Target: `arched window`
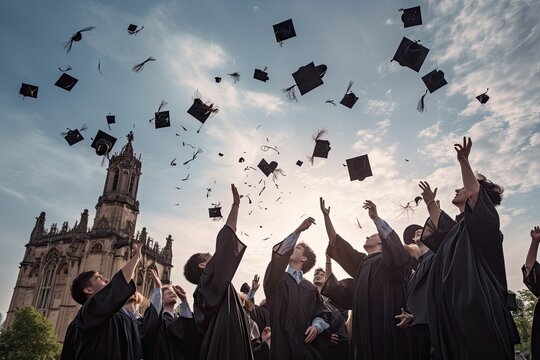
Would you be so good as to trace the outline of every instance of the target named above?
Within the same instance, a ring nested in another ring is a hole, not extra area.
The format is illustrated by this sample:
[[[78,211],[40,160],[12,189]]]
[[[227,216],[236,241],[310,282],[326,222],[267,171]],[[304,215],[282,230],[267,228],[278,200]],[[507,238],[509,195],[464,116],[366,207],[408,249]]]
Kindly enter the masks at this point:
[[[55,269],[55,262],[49,262],[45,268],[40,286],[38,292],[38,297],[37,304],[36,308],[40,311],[44,312],[48,305],[50,298],[52,288],[53,284]]]
[[[119,173],[120,173],[119,169],[116,169],[114,173],[113,179],[112,190],[112,191],[116,191],[117,189],[119,178]]]
[[[154,289],[154,283],[152,275],[150,271],[150,269],[147,270],[146,276],[143,295],[146,298],[151,298],[151,295]]]
[[[128,194],[133,196],[132,191],[133,191],[134,183],[136,175],[133,172],[131,175],[129,186]]]
[[[103,245],[100,243],[95,243],[91,248],[90,253],[99,253],[103,251]]]

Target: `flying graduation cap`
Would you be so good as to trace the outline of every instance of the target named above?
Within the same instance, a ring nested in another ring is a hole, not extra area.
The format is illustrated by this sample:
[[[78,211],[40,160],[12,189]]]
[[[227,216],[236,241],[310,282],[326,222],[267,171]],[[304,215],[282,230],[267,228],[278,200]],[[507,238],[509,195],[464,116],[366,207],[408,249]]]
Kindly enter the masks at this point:
[[[268,74],[266,71],[268,67],[264,66],[263,70],[257,69],[254,70],[254,74],[253,78],[260,81],[265,82],[269,80]]]
[[[367,154],[360,156],[346,160],[346,162],[351,182],[352,181],[356,180],[363,181],[367,177],[373,176],[368,156]]]
[[[212,203],[213,207],[208,209],[209,211],[209,217],[214,221],[218,221],[222,219],[223,217],[221,213],[221,210],[222,208],[219,203],[217,204],[213,204]]]
[[[90,31],[91,30],[95,29],[95,26],[88,26],[90,27],[85,27],[85,28],[78,31],[71,36],[70,40],[64,43],[64,48],[68,54],[70,52],[73,44],[73,42],[77,42],[81,40],[82,38],[82,32]]]
[[[315,157],[326,158],[328,157],[328,154],[331,149],[329,140],[321,140],[320,138],[328,133],[326,129],[322,129],[317,132],[317,134],[313,136],[313,140],[315,141],[315,145],[314,150],[312,156],[308,158],[311,164],[313,165],[314,159]]]
[[[135,35],[139,32],[144,29],[144,26],[138,27],[138,25],[132,24],[130,24],[127,29],[128,34],[131,35]]]
[[[117,139],[114,137],[100,130],[98,132],[94,138],[91,147],[95,149],[97,156],[105,156],[109,154],[113,147]]]
[[[61,133],[61,134],[70,146],[71,146],[83,140],[84,140],[84,138],[80,132],[83,131],[87,130],[87,129],[86,125],[82,125],[81,129],[73,129],[73,130],[68,128],[66,132]]]
[[[278,165],[278,163],[274,161],[272,161],[269,163],[268,164],[264,158],[259,162],[258,167],[265,175],[267,177],[275,171]]]
[[[358,99],[358,97],[351,91],[350,90],[354,82],[350,81],[345,94],[343,98],[340,102],[340,104],[344,105],[350,109],[353,109],[352,108]]]
[[[206,103],[201,100],[201,96],[196,91],[195,96],[193,103],[186,113],[188,113],[201,122],[201,126],[197,132],[198,133],[204,124],[207,119],[212,115],[217,114],[219,111],[218,107],[211,103],[210,102]]]
[[[108,126],[109,130],[111,130],[110,124],[115,124],[115,115],[111,115],[110,112],[107,116],[106,114],[106,119]]]
[[[421,78],[425,84],[427,89],[418,102],[417,109],[419,112],[423,112],[425,108],[425,97],[428,91],[432,93],[444,86],[448,83],[444,77],[444,72],[440,70],[435,69]]]
[[[159,107],[157,112],[155,112],[154,118],[148,121],[150,122],[154,121],[155,129],[163,128],[166,127],[170,127],[170,116],[169,111],[162,111],[163,107],[167,105],[166,101],[162,100]]]
[[[397,61],[401,65],[410,68],[418,73],[423,64],[428,54],[429,50],[420,44],[419,41],[413,41],[405,37],[404,36],[392,60],[390,61]]]
[[[401,18],[404,24],[404,28],[406,28],[414,26],[421,25],[422,23],[421,11],[420,6],[416,6],[418,7],[414,7],[405,9],[402,8],[397,11],[403,11]]]
[[[64,72],[63,72],[59,79],[56,81],[55,86],[57,86],[67,91],[71,91],[72,89],[78,81],[78,79]]]
[[[487,88],[486,92],[477,96],[476,99],[482,104],[483,104],[487,103],[490,97],[487,94],[487,93],[489,90],[489,88]]]
[[[19,92],[20,95],[23,95],[23,97],[28,97],[37,98],[39,87],[34,85],[31,85],[26,83],[22,83]]]
[[[284,41],[291,38],[296,36],[296,34],[292,20],[293,19],[288,19],[288,20],[281,22],[277,24],[273,25],[273,28],[275,36],[277,42],[282,46]]]
[[[298,101],[295,93],[295,87],[297,87],[300,92],[302,96],[310,91],[323,84],[322,78],[323,78],[327,70],[327,66],[323,64],[317,66],[315,66],[313,62],[301,67],[294,73],[292,75],[296,83],[297,84],[282,90],[291,101]]]

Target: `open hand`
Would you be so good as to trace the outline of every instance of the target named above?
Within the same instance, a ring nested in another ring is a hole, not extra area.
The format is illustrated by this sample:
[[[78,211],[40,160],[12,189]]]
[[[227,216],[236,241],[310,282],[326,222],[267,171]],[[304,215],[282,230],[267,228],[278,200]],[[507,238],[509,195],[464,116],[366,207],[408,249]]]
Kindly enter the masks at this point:
[[[410,326],[414,319],[414,317],[412,314],[408,313],[402,308],[401,309],[401,314],[395,316],[395,318],[400,320],[400,322],[395,326],[402,328],[406,328]]]
[[[325,206],[325,201],[321,196],[320,199],[320,204],[321,210],[324,216],[329,216],[330,212],[330,205],[327,209]]]
[[[231,184],[231,188],[233,196],[233,204],[237,204],[238,205],[240,204],[240,200],[241,198],[235,185],[233,184]]]
[[[161,289],[162,285],[162,283],[158,275],[157,271],[153,268],[152,267],[150,271],[154,282],[154,287],[157,288]]]
[[[306,337],[305,339],[305,343],[310,343],[317,337],[318,333],[317,329],[316,327],[312,325],[313,326],[308,327],[306,331],[305,332]]]
[[[133,256],[138,256],[139,258],[141,257],[141,253],[143,245],[142,242],[138,241],[137,241],[133,243],[132,248],[133,252]]]
[[[540,242],[540,228],[539,226],[535,226],[531,231],[530,233],[531,237],[532,240],[536,242]]]
[[[368,214],[371,219],[374,220],[378,218],[377,208],[375,204],[370,200],[366,200],[364,203],[363,208],[368,210]]]
[[[454,149],[456,150],[457,156],[457,160],[460,161],[468,161],[468,159],[472,146],[472,142],[470,138],[463,137],[463,144],[454,144]]]
[[[315,224],[315,222],[314,218],[310,217],[308,217],[303,221],[297,229],[296,231],[298,232],[302,232],[306,230],[313,224]]]
[[[419,186],[422,190],[421,196],[428,207],[430,203],[435,200],[438,188],[436,188],[432,191],[428,182],[426,181],[420,181]]]
[[[253,279],[252,281],[252,285],[251,289],[253,293],[255,293],[259,287],[260,285],[259,281],[260,279],[258,275],[256,274]]]
[[[188,302],[187,301],[187,297],[186,293],[184,289],[178,285],[174,285],[173,288],[173,289],[176,294],[180,299],[182,303]]]
[[[261,338],[263,342],[265,342],[270,348],[271,334],[271,328],[267,326],[263,329],[263,330],[261,334]]]

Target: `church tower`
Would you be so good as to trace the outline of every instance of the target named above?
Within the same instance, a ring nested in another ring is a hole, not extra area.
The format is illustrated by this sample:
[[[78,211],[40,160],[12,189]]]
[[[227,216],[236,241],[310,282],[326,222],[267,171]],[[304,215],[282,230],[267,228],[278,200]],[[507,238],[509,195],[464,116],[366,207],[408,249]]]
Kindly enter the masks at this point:
[[[83,271],[96,270],[109,279],[122,268],[131,256],[131,246],[135,240],[143,242],[143,255],[136,272],[135,281],[138,291],[148,298],[153,288],[152,269],[157,271],[163,283],[169,282],[172,265],[172,235],[166,238],[166,244],[163,248],[149,236],[145,227],[135,235],[135,230],[139,209],[137,195],[141,171],[141,156],[136,156],[133,149],[134,136],[131,131],[127,137],[127,142],[120,152],[110,158],[102,195],[98,198],[93,226],[89,228],[89,212],[85,209],[73,227],[66,221],[59,228],[55,222],[47,229],[45,225],[46,213],[42,212],[36,219],[20,268],[6,320],[7,327],[13,322],[14,314],[18,309],[27,306],[33,306],[53,322],[58,339],[62,343],[68,325],[72,321],[80,307],[71,297],[70,286],[74,278]]]

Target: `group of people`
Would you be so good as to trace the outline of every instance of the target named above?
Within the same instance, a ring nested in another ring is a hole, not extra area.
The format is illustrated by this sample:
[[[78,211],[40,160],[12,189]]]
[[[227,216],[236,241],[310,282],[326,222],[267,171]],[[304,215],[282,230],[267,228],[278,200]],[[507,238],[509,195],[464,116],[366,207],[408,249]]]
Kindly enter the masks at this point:
[[[391,226],[379,216],[376,204],[368,199],[363,204],[378,231],[367,238],[360,252],[336,232],[330,217],[330,208],[321,197],[320,204],[328,237],[325,268],[315,269],[312,283],[305,276],[316,264],[316,254],[306,242],[299,242],[300,235],[316,222],[309,216],[289,235],[274,247],[262,282],[266,298],[256,305],[255,294],[259,286],[259,278],[256,274],[250,287],[246,282],[238,293],[231,282],[247,248],[235,234],[241,198],[235,186],[231,185],[233,201],[226,223],[217,235],[215,253],[195,253],[185,264],[184,275],[195,287],[192,312],[185,292],[180,286],[162,285],[157,273],[153,273],[155,289],[143,317],[138,313],[142,300],[132,279],[141,255],[140,243],[133,244],[133,256],[110,281],[95,271],[82,272],[72,283],[72,296],[82,306],[67,330],[61,359],[350,359],[375,360],[398,359],[514,359],[514,344],[519,343],[519,336],[508,306],[508,294],[499,219],[496,206],[501,204],[503,188],[474,173],[469,163],[472,141],[465,138],[455,147],[464,185],[458,189],[452,202],[461,212],[454,220],[446,214],[429,184],[423,181],[419,183],[429,216],[424,226],[417,226],[400,238]],[[525,282],[536,295],[540,296],[540,265],[536,260],[540,234],[540,227],[531,230],[532,243],[523,270]],[[533,325],[532,355],[540,357],[539,344],[534,338],[540,336],[540,321]],[[338,280],[332,270],[332,258],[346,271],[350,278]]]

